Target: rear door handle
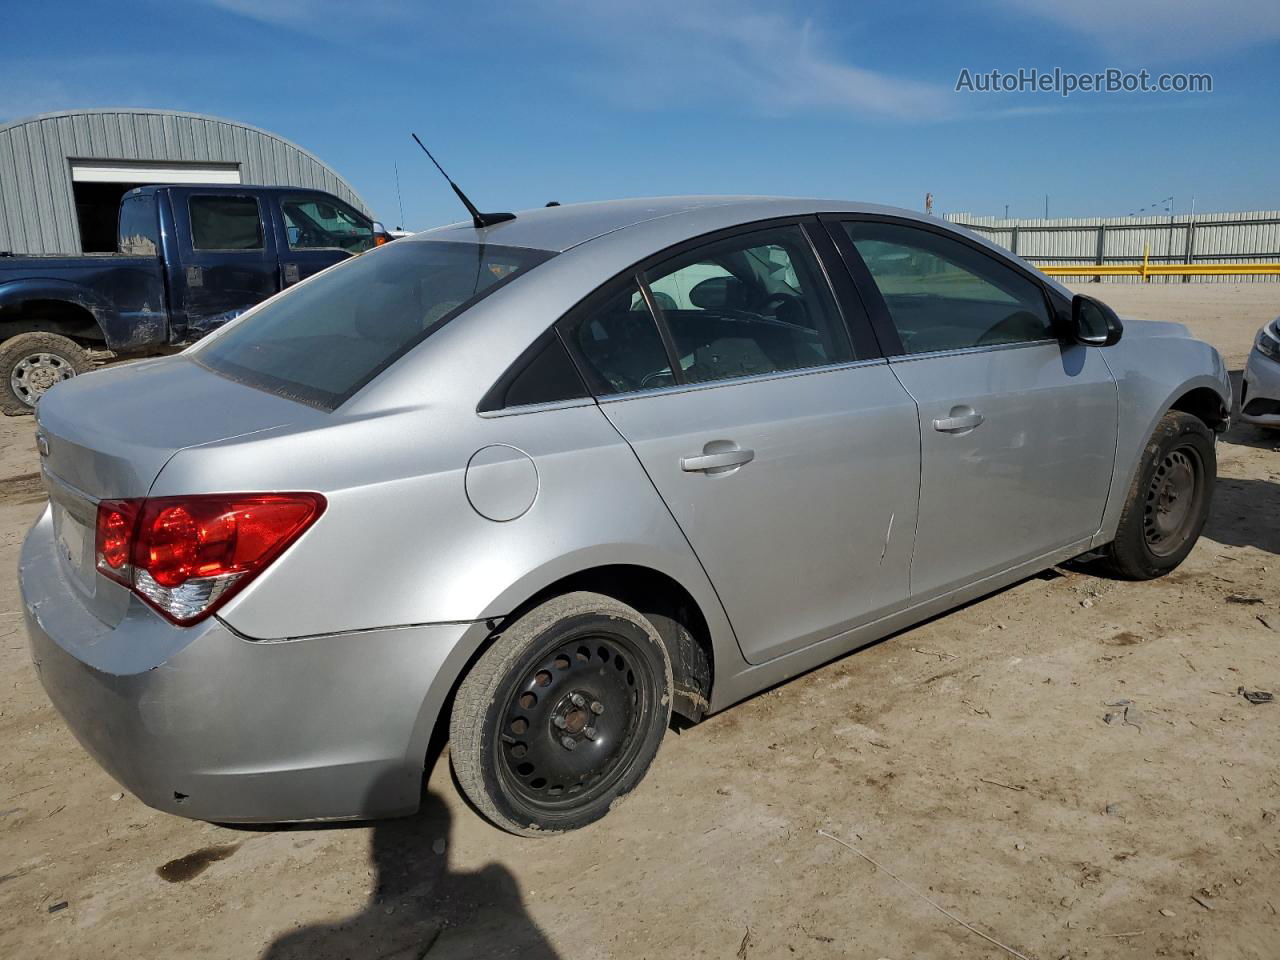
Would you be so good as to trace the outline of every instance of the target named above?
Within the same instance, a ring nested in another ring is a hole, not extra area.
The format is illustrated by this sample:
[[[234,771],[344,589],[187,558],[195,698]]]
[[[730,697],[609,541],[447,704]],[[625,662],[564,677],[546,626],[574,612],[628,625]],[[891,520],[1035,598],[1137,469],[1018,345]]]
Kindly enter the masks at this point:
[[[971,410],[965,413],[957,413],[953,410],[953,415],[943,418],[933,419],[933,428],[940,432],[956,432],[974,429],[983,423],[985,418],[978,412]]]
[[[719,452],[709,453],[680,459],[680,467],[683,472],[702,472],[727,469],[740,466],[749,462],[754,459],[755,453],[753,449],[732,449]]]

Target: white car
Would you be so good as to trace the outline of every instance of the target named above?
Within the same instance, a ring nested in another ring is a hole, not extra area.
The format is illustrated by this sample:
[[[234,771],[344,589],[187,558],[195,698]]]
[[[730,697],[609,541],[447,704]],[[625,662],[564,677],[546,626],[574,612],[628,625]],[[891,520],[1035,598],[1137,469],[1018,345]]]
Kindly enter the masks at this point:
[[[1259,331],[1247,361],[1241,395],[1241,420],[1260,426],[1280,428],[1280,317]]]

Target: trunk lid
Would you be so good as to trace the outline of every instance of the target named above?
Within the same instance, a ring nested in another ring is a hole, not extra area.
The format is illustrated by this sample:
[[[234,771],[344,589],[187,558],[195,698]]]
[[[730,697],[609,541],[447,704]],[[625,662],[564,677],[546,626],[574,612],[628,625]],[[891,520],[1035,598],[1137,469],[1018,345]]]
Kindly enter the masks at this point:
[[[180,355],[112,367],[66,381],[41,398],[36,411],[37,435],[60,561],[69,582],[92,612],[108,623],[117,623],[128,605],[128,591],[95,572],[96,507],[99,500],[145,497],[165,464],[180,450],[288,425],[328,419],[324,412],[226,380]],[[211,478],[210,491],[217,490],[216,478]]]

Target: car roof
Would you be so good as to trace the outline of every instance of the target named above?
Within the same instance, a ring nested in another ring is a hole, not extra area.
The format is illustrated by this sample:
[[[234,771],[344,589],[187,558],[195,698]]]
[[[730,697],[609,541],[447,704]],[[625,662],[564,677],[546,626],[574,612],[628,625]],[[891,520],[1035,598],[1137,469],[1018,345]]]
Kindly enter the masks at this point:
[[[586,242],[631,227],[658,220],[695,222],[744,223],[776,217],[805,215],[823,212],[852,212],[885,214],[923,220],[919,214],[903,209],[867,203],[801,198],[754,196],[668,196],[579,203],[551,206],[516,212],[516,219],[478,229],[468,220],[439,227],[414,235],[417,239],[480,242],[536,248],[562,252]],[[691,228],[691,235],[701,232]]]

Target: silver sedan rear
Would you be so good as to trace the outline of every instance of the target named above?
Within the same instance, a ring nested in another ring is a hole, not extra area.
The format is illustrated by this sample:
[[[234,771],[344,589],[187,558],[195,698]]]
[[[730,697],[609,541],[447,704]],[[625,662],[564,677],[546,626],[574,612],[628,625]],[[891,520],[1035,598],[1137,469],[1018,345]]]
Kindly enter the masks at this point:
[[[1175,324],[1121,321],[1103,304],[1068,292],[1007,252],[938,221],[879,206],[783,199],[681,198],[550,207],[492,226],[454,225],[391,244],[324,272],[253,310],[179,356],[108,369],[61,384],[41,400],[36,417],[50,504],[25,541],[20,571],[34,661],[50,697],[90,753],[149,805],[218,822],[386,816],[416,810],[430,738],[447,723],[457,781],[480,812],[513,833],[571,830],[601,817],[644,776],[674,711],[692,720],[887,634],[1073,556],[1101,549],[1117,575],[1153,578],[1175,567],[1191,550],[1207,515],[1215,472],[1213,432],[1226,426],[1230,387],[1219,355]]]

